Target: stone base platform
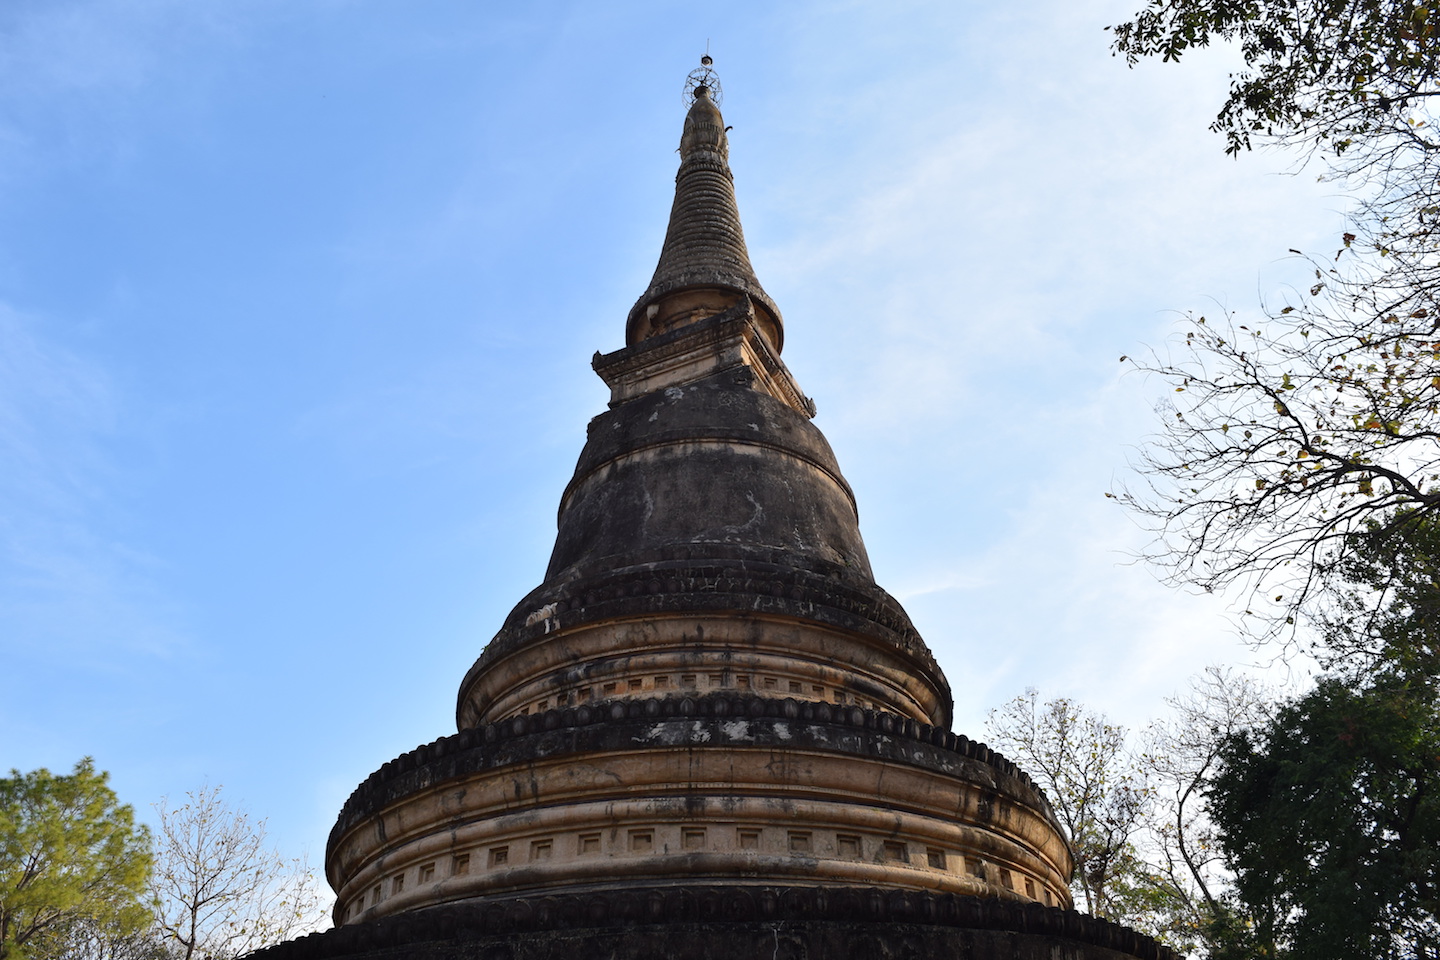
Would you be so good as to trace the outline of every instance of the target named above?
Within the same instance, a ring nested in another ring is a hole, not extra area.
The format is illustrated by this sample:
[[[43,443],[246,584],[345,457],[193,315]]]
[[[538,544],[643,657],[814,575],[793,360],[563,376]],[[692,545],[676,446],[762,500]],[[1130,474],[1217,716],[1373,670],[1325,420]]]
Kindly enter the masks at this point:
[[[750,960],[1133,960],[1182,960],[1174,951],[1133,930],[1074,911],[1012,901],[947,894],[855,888],[719,885],[672,887],[451,903],[314,934],[251,954],[248,960],[685,960]]]

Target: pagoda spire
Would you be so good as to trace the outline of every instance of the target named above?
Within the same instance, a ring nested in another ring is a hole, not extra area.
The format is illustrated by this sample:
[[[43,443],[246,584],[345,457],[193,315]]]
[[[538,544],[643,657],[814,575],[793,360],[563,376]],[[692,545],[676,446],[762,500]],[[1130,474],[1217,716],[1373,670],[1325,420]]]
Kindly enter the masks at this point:
[[[748,299],[757,325],[778,353],[783,343],[783,328],[780,312],[758,281],[750,261],[737,208],[729,165],[727,130],[719,106],[719,85],[708,54],[687,80],[687,99],[693,98],[685,119],[680,147],[681,161],[676,177],[676,191],[660,259],[648,288],[629,313],[625,339],[629,345],[717,315]]]
[[[674,211],[655,280],[630,315],[629,344],[591,361],[612,392],[608,407],[588,422],[584,447],[557,509],[555,545],[544,581],[516,604],[459,685],[456,732],[385,763],[347,799],[326,846],[326,875],[336,891],[335,928],[255,953],[254,960],[466,960],[601,956],[617,960],[747,960],[754,957],[905,956],[914,960],[1181,960],[1129,928],[1070,911],[1075,858],[1049,799],[1009,760],[949,729],[954,704],[948,680],[901,605],[873,580],[852,491],[805,398],[778,356],[780,319],[751,270],[731,189],[718,93],[708,61],[692,77]],[[348,725],[362,730],[370,714],[358,710]]]

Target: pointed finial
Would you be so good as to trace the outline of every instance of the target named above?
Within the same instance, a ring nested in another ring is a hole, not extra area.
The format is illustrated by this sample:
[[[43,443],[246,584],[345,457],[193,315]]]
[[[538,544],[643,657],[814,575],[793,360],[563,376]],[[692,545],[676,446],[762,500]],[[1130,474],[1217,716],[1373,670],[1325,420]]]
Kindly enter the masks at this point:
[[[712,68],[713,60],[707,52],[701,59],[701,66],[687,74],[682,98],[684,105],[688,108],[700,97],[707,97],[718,106],[722,103],[723,93],[718,76]]]
[[[629,346],[737,308],[753,316],[755,325],[778,354],[783,344],[783,325],[778,308],[761,287],[749,259],[734,194],[726,126],[718,105],[721,91],[708,52],[687,78],[684,97],[688,106],[679,148],[681,163],[676,175],[676,191],[661,255],[650,284],[627,316],[626,341]]]

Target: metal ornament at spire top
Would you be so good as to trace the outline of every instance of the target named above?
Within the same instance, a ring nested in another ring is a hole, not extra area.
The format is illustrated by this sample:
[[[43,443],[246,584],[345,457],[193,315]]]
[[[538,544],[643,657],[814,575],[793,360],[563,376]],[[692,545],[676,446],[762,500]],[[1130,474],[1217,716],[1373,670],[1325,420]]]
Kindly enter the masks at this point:
[[[681,100],[688,109],[700,95],[699,90],[703,88],[708,91],[709,99],[718,106],[723,102],[723,92],[718,75],[712,68],[713,60],[708,54],[701,57],[701,66],[687,75]]]

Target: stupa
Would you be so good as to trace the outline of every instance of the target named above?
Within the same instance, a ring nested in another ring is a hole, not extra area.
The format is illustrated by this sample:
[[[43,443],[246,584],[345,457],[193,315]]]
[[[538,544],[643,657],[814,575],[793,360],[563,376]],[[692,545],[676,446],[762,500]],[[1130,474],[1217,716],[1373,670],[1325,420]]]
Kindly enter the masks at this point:
[[[858,526],[855,498],[813,417],[816,410],[781,360],[784,321],[752,269],[737,209],[716,80],[708,56],[690,78],[673,207],[656,274],[625,320],[625,346],[592,361],[611,391],[610,408],[593,419],[573,477],[560,498],[556,543],[543,583],[518,603],[459,685],[457,732],[383,764],[347,800],[329,839],[325,869],[337,896],[333,929],[263,951],[268,960],[312,958],[832,958],[1170,958],[1170,951],[1133,931],[1073,912],[1068,887],[1072,855],[1046,798],[1022,771],[981,744],[951,732],[951,688],[900,604],[875,583]]]

